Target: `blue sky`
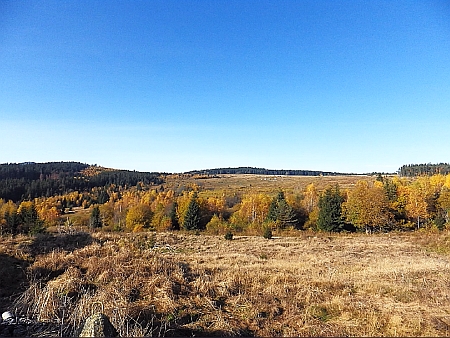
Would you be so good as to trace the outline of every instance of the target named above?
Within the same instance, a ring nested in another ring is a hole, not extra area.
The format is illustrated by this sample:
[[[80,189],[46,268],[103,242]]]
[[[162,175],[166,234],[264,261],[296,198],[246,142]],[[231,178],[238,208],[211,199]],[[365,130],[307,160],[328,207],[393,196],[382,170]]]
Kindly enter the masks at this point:
[[[151,1],[0,0],[0,135],[2,142],[0,163],[17,162],[77,161],[109,167],[143,171],[181,172],[198,169],[244,166],[262,167],[272,169],[303,169],[363,173],[375,171],[392,172],[404,164],[450,162],[450,4],[446,1],[241,0],[237,1],[197,0]]]

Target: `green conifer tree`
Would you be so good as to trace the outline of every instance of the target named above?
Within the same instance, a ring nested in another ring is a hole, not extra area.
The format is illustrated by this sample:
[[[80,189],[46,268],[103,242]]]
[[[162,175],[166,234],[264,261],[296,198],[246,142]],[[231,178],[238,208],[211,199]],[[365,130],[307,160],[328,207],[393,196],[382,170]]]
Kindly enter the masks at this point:
[[[6,211],[4,215],[5,224],[3,228],[5,233],[8,233],[13,234],[17,233],[17,228],[18,224],[17,216],[15,212],[12,212]]]
[[[200,209],[199,205],[197,201],[197,197],[195,194],[191,199],[190,201],[184,218],[183,227],[186,230],[199,230],[200,222]]]
[[[340,193],[338,185],[333,188],[326,189],[324,193],[320,198],[318,203],[319,211],[317,223],[317,229],[324,231],[339,231],[343,229],[344,223],[342,215],[342,204],[344,199]]]
[[[22,202],[20,209],[17,216],[18,232],[23,233],[35,234],[39,233],[44,232],[45,228],[44,227],[44,223],[39,217],[34,203],[26,202]]]
[[[92,210],[90,216],[90,227],[93,228],[93,229],[102,227],[102,222],[101,218],[100,211],[99,207],[96,204]]]
[[[297,222],[297,218],[295,213],[292,207],[286,201],[284,193],[281,190],[273,199],[269,207],[267,218],[268,221],[271,221],[276,223],[278,227],[283,228],[290,225],[295,225]]]
[[[179,230],[180,228],[178,217],[176,211],[177,207],[177,203],[178,202],[174,201],[170,209],[169,213],[169,217],[171,221],[171,225],[173,230]]]

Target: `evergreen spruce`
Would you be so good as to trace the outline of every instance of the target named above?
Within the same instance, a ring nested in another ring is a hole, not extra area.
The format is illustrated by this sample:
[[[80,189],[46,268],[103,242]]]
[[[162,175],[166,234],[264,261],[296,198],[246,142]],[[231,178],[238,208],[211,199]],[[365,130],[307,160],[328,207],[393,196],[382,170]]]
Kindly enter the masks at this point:
[[[199,230],[200,224],[200,209],[199,205],[197,201],[197,197],[195,194],[191,199],[190,201],[184,218],[183,227],[186,230]]]
[[[318,205],[319,209],[319,213],[317,223],[317,229],[324,231],[340,231],[344,227],[344,223],[342,215],[342,204],[344,200],[340,193],[338,186],[336,185],[334,189],[330,188],[326,189],[323,195],[320,197]]]
[[[6,233],[13,234],[17,233],[17,230],[18,222],[16,213],[12,212],[11,214],[9,211],[6,211],[4,215],[5,224],[3,228],[2,232]]]
[[[224,237],[226,240],[231,240],[229,241],[233,240],[233,233],[231,231],[227,231]]]
[[[29,203],[22,203],[19,212],[17,216],[17,222],[18,224],[16,232],[24,233],[33,234],[44,232],[45,228],[44,227],[44,223],[39,217],[34,203],[27,204]]]
[[[297,218],[295,213],[292,207],[286,201],[284,193],[281,190],[273,199],[270,204],[267,219],[267,221],[271,221],[276,223],[278,227],[283,228],[287,226],[294,226],[297,222]]]
[[[104,189],[103,188],[99,194],[98,198],[98,202],[99,204],[103,204],[109,201],[110,197],[106,190]]]
[[[176,211],[177,207],[177,203],[175,200],[172,205],[169,213],[169,217],[171,221],[171,228],[174,230],[179,230],[180,228],[178,217]]]
[[[278,202],[277,198],[273,198],[269,207],[267,218],[268,221],[271,221],[276,222],[278,217]]]
[[[98,206],[94,206],[94,207],[91,212],[90,217],[90,227],[93,228],[93,229],[102,227],[102,222],[100,214],[100,211]]]

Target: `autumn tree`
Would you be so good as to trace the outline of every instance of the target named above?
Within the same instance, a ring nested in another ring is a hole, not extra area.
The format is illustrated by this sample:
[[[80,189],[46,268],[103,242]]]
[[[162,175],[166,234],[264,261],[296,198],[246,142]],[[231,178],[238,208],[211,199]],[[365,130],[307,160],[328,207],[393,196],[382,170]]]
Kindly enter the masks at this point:
[[[126,217],[126,225],[127,229],[135,232],[140,231],[145,228],[148,228],[151,224],[153,214],[149,205],[142,203],[138,203],[138,204],[131,206],[128,210]]]
[[[344,200],[339,190],[339,186],[337,184],[334,188],[328,187],[320,197],[318,202],[319,212],[318,211],[317,227],[319,230],[326,231],[340,231],[344,226],[343,218],[342,213],[342,204]]]
[[[175,202],[176,202],[176,213],[178,221],[181,227],[184,223],[184,218],[186,214],[189,204],[195,193],[193,192],[189,192],[185,191],[181,194],[183,195],[178,196]]]
[[[266,194],[261,193],[257,194],[255,193],[251,193],[243,196],[243,197],[239,206],[239,209],[234,212],[230,219],[230,222],[240,226],[255,225],[261,225],[267,218],[268,212],[271,202],[270,196]]]
[[[314,184],[310,183],[305,189],[303,195],[304,196],[303,201],[302,200],[305,213],[305,221],[304,226],[307,228],[314,228],[317,226],[318,212],[319,212],[318,208],[319,194]]]
[[[220,215],[214,214],[210,220],[206,225],[206,229],[209,234],[216,234],[214,235],[231,233],[231,231],[233,228],[230,223],[226,222]]]
[[[112,199],[110,200],[109,200],[105,203],[99,206],[103,226],[107,226],[112,228],[114,226],[115,210],[115,204],[116,204]]]
[[[421,220],[424,220],[428,218],[427,203],[427,192],[424,186],[420,184],[421,183],[417,181],[407,187],[408,194],[407,198],[407,202],[405,208],[407,215],[410,219],[416,222],[417,229],[420,229]]]
[[[152,210],[153,213],[152,220],[151,224],[152,228],[159,230],[163,230],[166,225],[165,223],[166,223],[168,219],[166,215],[165,214],[165,208],[163,204],[162,203],[158,203]]]
[[[393,180],[388,178],[384,178],[382,182],[383,184],[383,186],[384,192],[389,203],[390,202],[391,203],[396,201],[398,196],[397,195],[397,186]]]
[[[440,207],[443,211],[444,212],[445,222],[448,223],[450,222],[450,189],[444,186],[437,201]]]
[[[174,230],[179,229],[178,220],[176,214],[176,210],[177,204],[172,189],[167,191],[163,191],[159,193],[154,200],[151,205],[153,213],[152,223],[152,227],[158,230],[164,231],[167,230]]]
[[[347,200],[344,204],[346,219],[356,227],[360,229],[364,229],[367,232],[371,232],[377,228],[381,229],[390,223],[392,216],[388,209],[389,205],[387,196],[382,182],[377,181],[371,187],[367,181],[359,180],[356,185],[348,194]]]
[[[16,204],[11,201],[5,202],[0,198],[0,234],[13,234],[17,232],[18,221],[17,214],[17,208]]]
[[[226,204],[225,197],[223,196],[219,197],[215,197],[209,196],[206,200],[205,206],[207,209],[210,215],[216,215],[220,218],[223,218],[225,214]]]
[[[310,183],[305,189],[304,194],[304,200],[303,198],[305,208],[307,213],[311,213],[317,206],[318,205],[319,195],[315,186],[314,183]]]

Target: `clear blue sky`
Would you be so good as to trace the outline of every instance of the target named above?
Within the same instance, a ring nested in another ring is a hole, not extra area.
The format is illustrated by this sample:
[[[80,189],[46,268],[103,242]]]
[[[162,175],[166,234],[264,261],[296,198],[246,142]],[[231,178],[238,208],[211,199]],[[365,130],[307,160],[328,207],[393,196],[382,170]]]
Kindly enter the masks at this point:
[[[121,169],[173,172],[222,167],[249,166],[273,169],[303,169],[362,173],[375,171],[392,172],[404,164],[450,162],[450,5],[449,1],[255,0],[168,0],[160,1],[0,0],[0,163],[17,162],[77,161]]]

